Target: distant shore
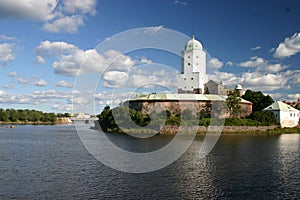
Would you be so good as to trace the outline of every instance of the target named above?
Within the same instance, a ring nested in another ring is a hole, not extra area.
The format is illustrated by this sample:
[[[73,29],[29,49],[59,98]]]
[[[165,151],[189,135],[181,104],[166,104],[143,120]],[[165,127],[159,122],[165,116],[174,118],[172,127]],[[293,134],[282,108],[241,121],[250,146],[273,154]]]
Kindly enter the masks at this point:
[[[288,133],[300,133],[300,126],[291,128],[281,128],[277,126],[223,126],[222,129],[222,135],[276,135]],[[181,126],[180,128],[184,133],[188,134],[197,133],[197,135],[203,135],[207,133],[208,129],[208,127],[202,126]],[[123,131],[119,129],[108,129],[107,132],[110,133],[119,133],[121,134],[125,132],[130,132],[134,134],[151,134],[155,133],[155,131],[150,129],[144,129],[140,130],[132,129],[123,129]],[[162,128],[158,134],[161,135],[174,135],[178,133],[179,127],[174,125],[167,125]],[[210,131],[214,129],[214,127],[210,127]],[[211,131],[212,135],[215,131]]]

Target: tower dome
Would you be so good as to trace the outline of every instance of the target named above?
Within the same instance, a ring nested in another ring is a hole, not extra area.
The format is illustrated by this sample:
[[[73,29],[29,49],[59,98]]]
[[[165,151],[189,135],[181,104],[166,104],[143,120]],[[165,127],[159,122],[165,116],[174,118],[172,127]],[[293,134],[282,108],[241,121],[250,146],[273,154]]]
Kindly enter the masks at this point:
[[[191,40],[188,41],[185,46],[185,51],[196,50],[202,50],[202,45],[199,41],[194,38],[194,35],[193,35]]]

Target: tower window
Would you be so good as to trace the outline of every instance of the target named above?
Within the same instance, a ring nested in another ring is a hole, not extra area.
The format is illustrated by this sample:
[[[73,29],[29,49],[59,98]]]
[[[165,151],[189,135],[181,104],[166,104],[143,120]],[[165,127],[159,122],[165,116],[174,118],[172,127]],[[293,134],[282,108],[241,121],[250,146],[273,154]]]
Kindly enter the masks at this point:
[[[196,63],[196,65],[199,65],[199,63]]]
[[[190,79],[193,80],[193,78]]]
[[[190,65],[190,63],[187,64]]]
[[[190,56],[187,57],[190,58]]]
[[[199,58],[199,56],[196,56],[196,58]]]

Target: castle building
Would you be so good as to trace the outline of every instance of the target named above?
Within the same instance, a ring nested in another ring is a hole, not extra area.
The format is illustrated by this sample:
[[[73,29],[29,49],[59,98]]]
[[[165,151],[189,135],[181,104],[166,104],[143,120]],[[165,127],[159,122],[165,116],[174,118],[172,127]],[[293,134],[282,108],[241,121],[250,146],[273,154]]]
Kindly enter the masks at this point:
[[[182,73],[177,76],[178,84],[178,93],[188,93],[203,94],[204,92],[204,85],[207,81],[206,68],[206,53],[203,49],[202,44],[198,41],[193,36],[192,39],[187,42],[183,51],[182,52]]]
[[[206,53],[203,48],[201,43],[193,36],[186,44],[182,52],[182,68],[181,73],[177,75],[178,84],[177,88],[179,93],[175,94],[158,94],[154,93],[150,94],[139,94],[123,103],[128,104],[129,108],[141,111],[145,113],[149,113],[154,109],[158,112],[166,109],[175,114],[180,114],[181,110],[187,109],[191,111],[195,114],[202,111],[206,112],[210,112],[213,104],[218,103],[223,104],[226,100],[229,89],[221,83],[216,82],[211,80],[207,81],[208,77],[206,73]],[[250,115],[252,112],[252,103],[242,98],[240,103],[241,109],[240,117],[244,117]],[[238,84],[235,89],[239,91],[242,95],[242,86]],[[217,117],[228,117],[230,113],[223,113]]]

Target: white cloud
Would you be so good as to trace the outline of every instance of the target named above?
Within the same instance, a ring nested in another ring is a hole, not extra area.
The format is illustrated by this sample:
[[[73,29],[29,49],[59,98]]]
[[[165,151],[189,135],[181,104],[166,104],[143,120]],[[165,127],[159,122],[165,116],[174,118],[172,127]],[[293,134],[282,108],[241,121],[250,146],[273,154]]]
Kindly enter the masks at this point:
[[[47,82],[44,80],[42,79],[38,81],[33,85],[43,87],[47,85]]]
[[[287,68],[287,66],[279,64],[280,63],[274,64],[272,64],[262,58],[258,57],[253,57],[248,61],[247,61],[239,63],[239,66],[249,68],[255,68],[257,70],[267,72],[278,72],[286,68]]]
[[[158,26],[146,27],[144,30],[145,35],[146,34],[150,34],[151,35],[156,33],[162,30],[163,29],[164,29],[163,25]]]
[[[152,62],[152,61],[148,59],[143,57],[142,59],[141,57],[140,63],[143,64],[151,64]]]
[[[54,104],[52,107],[52,109],[59,110],[68,111],[72,111],[73,109],[73,104],[63,103],[59,104]]]
[[[8,0],[10,1],[2,0],[4,1],[0,1],[0,18],[9,17],[20,19],[24,18],[29,19],[45,21],[53,18],[54,17],[54,13],[53,12],[57,5],[58,1],[56,0],[25,0]]]
[[[38,64],[45,64],[46,62],[44,58],[42,56],[38,55],[36,57],[36,61],[33,63]]]
[[[280,43],[278,47],[277,47],[275,52],[273,56],[276,58],[282,58],[289,57],[298,53],[299,51],[300,53],[300,33],[296,33],[290,38],[285,38],[284,42]]]
[[[119,52],[114,50],[110,50],[104,53],[104,55],[99,54],[95,49],[82,50],[74,45],[63,42],[58,42],[42,41],[40,45],[36,47],[35,51],[37,58],[37,62],[43,63],[46,57],[54,56],[57,59],[51,64],[56,74],[64,76],[76,76],[82,64],[82,67],[80,73],[91,72],[103,72],[104,70],[109,71],[118,71],[127,72],[134,66],[135,62],[128,56],[124,55]]]
[[[43,29],[47,31],[56,33],[61,32],[74,33],[78,32],[78,28],[84,25],[84,18],[88,15],[94,15],[97,13],[96,10],[97,0],[41,0],[12,0],[6,1],[2,0],[4,1],[0,1],[0,19],[3,18],[10,17],[16,19],[25,19],[38,20],[44,22]]]
[[[75,45],[69,44],[65,42],[51,42],[47,40],[42,42],[35,48],[35,53],[37,57],[36,59],[36,63],[43,64],[41,63],[45,63],[45,57],[54,56],[58,57],[59,56],[72,53],[78,49]]]
[[[74,15],[70,16],[65,16],[57,19],[51,22],[45,23],[43,26],[44,29],[49,32],[56,33],[64,32],[71,33],[77,33],[78,31],[79,26],[83,26],[84,24],[83,17],[79,15]]]
[[[4,95],[6,93],[4,91],[0,90],[0,96]]]
[[[96,8],[97,1],[95,0],[65,0],[64,3],[64,10],[69,13],[72,14],[78,13],[82,13],[84,14],[89,13],[93,15],[97,14],[96,13],[95,6]]]
[[[179,0],[175,0],[174,3],[176,5],[186,6],[187,4],[187,2]]]
[[[244,86],[253,89],[251,90],[255,90],[270,91],[280,89],[288,89],[291,87],[286,83],[288,83],[289,77],[288,77],[283,74],[262,74],[258,72],[249,73],[247,72],[242,75],[243,82],[242,82]]]
[[[109,71],[104,73],[103,78],[105,80],[104,85],[106,87],[119,87],[124,86],[126,82],[128,79],[128,74],[127,72],[115,71]]]
[[[229,86],[233,89],[235,85],[239,83],[243,85],[244,89],[250,89],[256,91],[272,91],[280,89],[287,90],[291,89],[291,81],[293,80],[294,74],[298,72],[296,71],[290,71],[273,74],[274,73],[262,73],[258,71],[252,72],[253,73],[247,72],[245,72],[239,75],[231,73],[214,71],[214,74],[209,74],[209,79],[220,82],[221,81],[223,81],[223,84]]]
[[[252,51],[257,50],[262,48],[259,46],[257,46],[250,49]]]
[[[7,36],[2,34],[1,36],[0,34],[0,40],[6,41],[11,40],[16,40],[16,38],[14,37]]]
[[[9,61],[14,60],[16,58],[14,52],[14,44],[8,43],[2,43],[4,44],[0,44],[0,62],[4,63],[4,64]]]
[[[294,94],[288,94],[287,96],[288,100],[293,101],[298,101],[296,100],[300,99],[300,94],[298,93]]]
[[[227,61],[225,65],[228,66],[233,66],[235,64],[231,61]]]
[[[57,87],[61,87],[72,88],[73,87],[73,83],[65,81],[66,80],[62,80],[58,82],[55,86]]]
[[[12,71],[14,72],[10,72],[9,71],[8,76],[12,77],[15,77],[17,75],[16,71]]]
[[[222,62],[216,58],[213,58],[209,60],[207,64],[208,69],[209,68],[218,69],[222,67],[223,66],[223,62]]]

